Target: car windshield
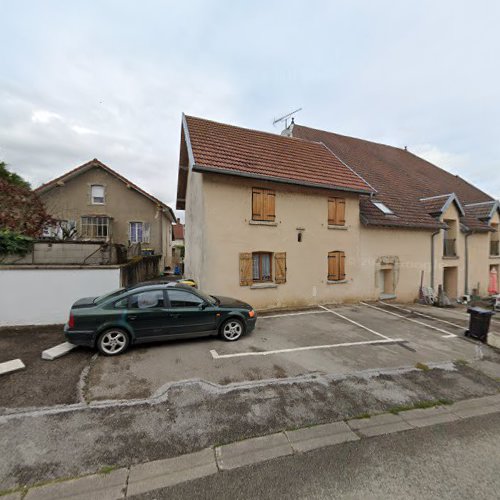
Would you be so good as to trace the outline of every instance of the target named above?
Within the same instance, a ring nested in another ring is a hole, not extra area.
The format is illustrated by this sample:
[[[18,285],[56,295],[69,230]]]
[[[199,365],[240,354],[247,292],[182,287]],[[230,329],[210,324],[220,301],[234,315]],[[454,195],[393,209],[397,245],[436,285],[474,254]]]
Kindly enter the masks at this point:
[[[126,288],[121,288],[111,292],[98,297],[94,299],[94,303],[97,304],[101,303],[105,301],[110,298],[117,296],[122,293],[125,289]]]

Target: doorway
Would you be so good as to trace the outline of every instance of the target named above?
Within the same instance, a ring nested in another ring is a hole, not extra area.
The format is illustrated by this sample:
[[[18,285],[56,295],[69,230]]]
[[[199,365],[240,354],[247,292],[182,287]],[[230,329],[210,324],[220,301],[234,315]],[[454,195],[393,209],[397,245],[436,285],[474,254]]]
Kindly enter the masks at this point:
[[[451,299],[456,299],[458,296],[458,269],[455,265],[454,267],[445,267],[443,270],[443,289],[447,296]]]
[[[380,271],[380,284],[381,292],[380,299],[386,299],[395,298],[394,274],[394,270],[393,266],[389,266],[385,265]]]

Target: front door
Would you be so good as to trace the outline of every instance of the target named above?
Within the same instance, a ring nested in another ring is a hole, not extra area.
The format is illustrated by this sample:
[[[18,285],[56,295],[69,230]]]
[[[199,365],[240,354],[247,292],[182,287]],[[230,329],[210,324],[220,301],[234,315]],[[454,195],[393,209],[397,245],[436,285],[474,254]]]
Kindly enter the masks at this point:
[[[142,340],[153,339],[167,334],[169,318],[169,312],[166,306],[164,290],[150,290],[131,295],[128,300],[127,315],[127,321],[133,329],[137,339]]]
[[[174,336],[178,335],[195,336],[206,333],[207,334],[213,332],[216,326],[216,316],[217,312],[213,306],[204,302],[203,299],[187,290],[177,289],[168,289],[169,309],[170,321],[168,333]]]

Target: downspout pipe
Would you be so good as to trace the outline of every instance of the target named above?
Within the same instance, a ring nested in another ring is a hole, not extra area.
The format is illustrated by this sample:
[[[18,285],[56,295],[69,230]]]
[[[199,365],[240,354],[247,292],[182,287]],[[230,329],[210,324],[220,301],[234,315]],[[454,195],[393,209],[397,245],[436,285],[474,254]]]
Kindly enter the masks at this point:
[[[434,281],[435,277],[435,249],[434,240],[436,235],[440,234],[441,230],[439,230],[431,234],[431,269],[430,284],[433,291],[435,290],[435,285]]]
[[[468,230],[465,234],[465,265],[464,290],[464,294],[467,295],[469,294],[469,259],[468,242],[468,238],[472,235],[472,231]]]

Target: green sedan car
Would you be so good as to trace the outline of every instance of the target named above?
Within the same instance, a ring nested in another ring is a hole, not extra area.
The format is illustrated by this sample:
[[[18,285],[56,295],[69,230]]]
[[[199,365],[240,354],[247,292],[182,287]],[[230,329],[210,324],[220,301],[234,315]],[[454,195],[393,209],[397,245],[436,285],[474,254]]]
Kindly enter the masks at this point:
[[[64,326],[64,333],[67,341],[73,344],[97,348],[104,355],[115,355],[123,353],[129,345],[163,340],[218,335],[226,341],[236,341],[244,334],[254,330],[256,322],[256,313],[250,305],[232,298],[207,295],[187,285],[176,283],[146,283],[125,289],[121,289],[103,296],[81,299],[74,303],[71,309],[68,323]]]

